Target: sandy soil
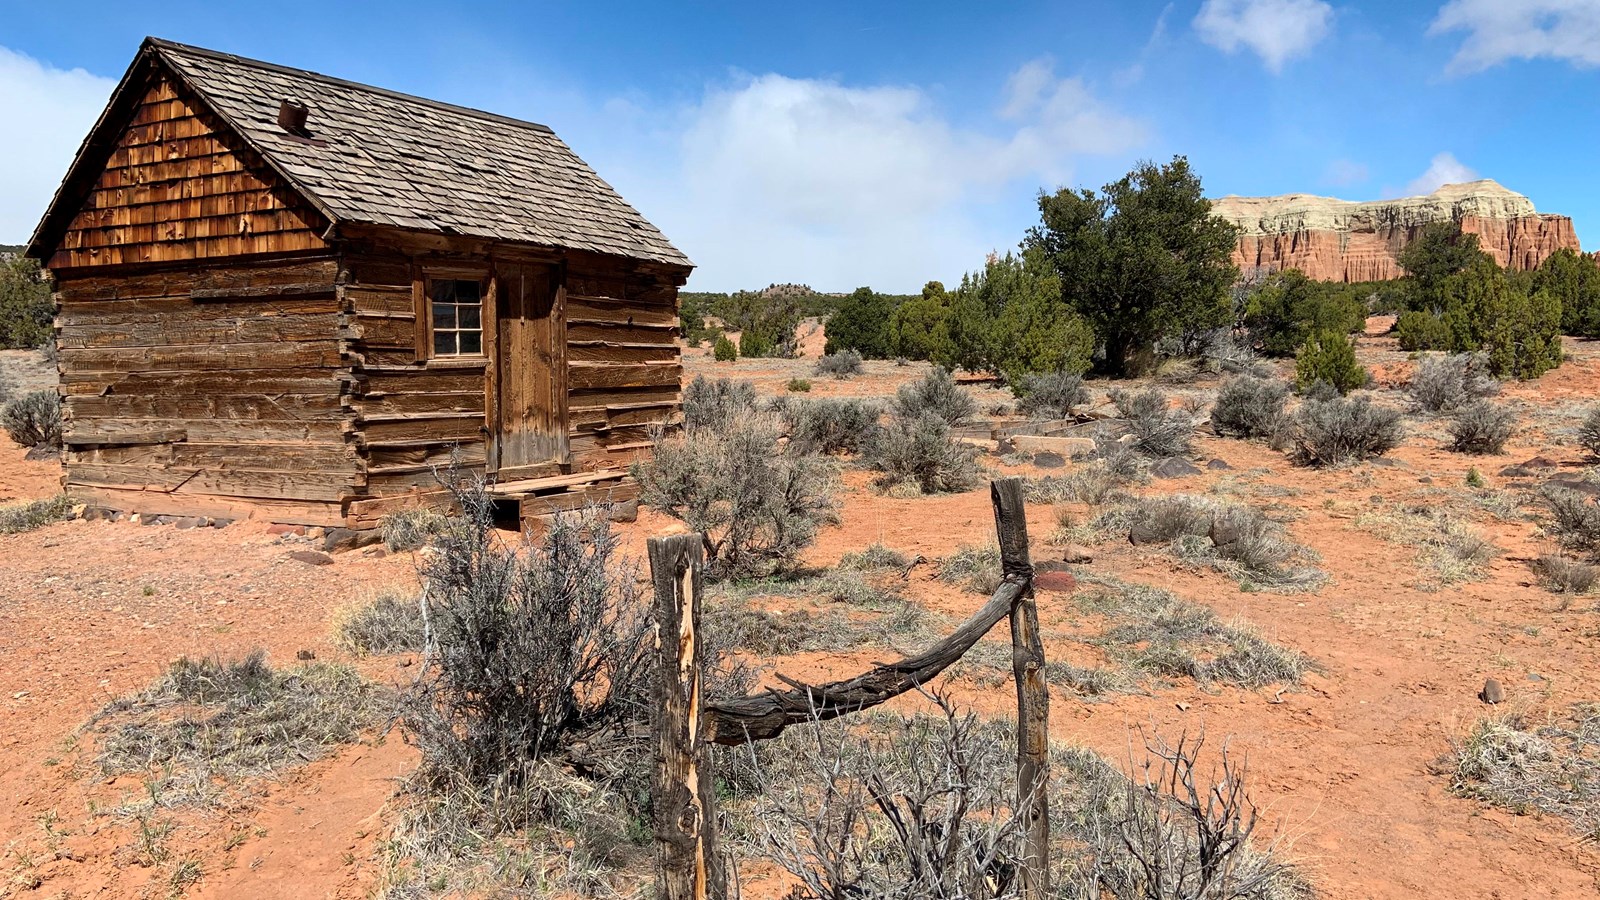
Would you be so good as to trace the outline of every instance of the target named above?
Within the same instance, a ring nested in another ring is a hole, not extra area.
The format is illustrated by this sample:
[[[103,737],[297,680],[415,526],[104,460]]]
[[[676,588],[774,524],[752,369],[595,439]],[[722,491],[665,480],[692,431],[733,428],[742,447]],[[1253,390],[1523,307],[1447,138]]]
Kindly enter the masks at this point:
[[[1471,459],[1444,451],[1439,424],[1416,423],[1395,464],[1328,472],[1302,470],[1264,446],[1202,436],[1197,458],[1225,460],[1232,469],[1153,483],[1149,491],[1230,491],[1283,504],[1293,537],[1318,551],[1331,582],[1313,594],[1245,593],[1234,580],[1126,544],[1101,544],[1087,570],[1163,587],[1259,627],[1268,637],[1311,654],[1321,669],[1293,691],[1204,690],[1189,684],[1093,703],[1056,690],[1051,704],[1053,737],[1126,760],[1140,729],[1168,736],[1198,728],[1248,754],[1255,798],[1325,898],[1495,898],[1595,896],[1600,889],[1600,853],[1560,821],[1517,816],[1452,796],[1432,767],[1451,739],[1487,711],[1474,696],[1488,675],[1506,684],[1511,707],[1542,717],[1600,695],[1600,621],[1592,597],[1566,605],[1536,586],[1527,562],[1548,548],[1532,522],[1497,520],[1479,509],[1473,520],[1506,551],[1476,580],[1433,591],[1418,571],[1414,551],[1357,520],[1363,512],[1417,504],[1474,506],[1463,478],[1475,466],[1494,488],[1512,487],[1498,470],[1538,454],[1579,469],[1569,432],[1600,389],[1600,349],[1572,343],[1570,362],[1538,383],[1506,389],[1528,428],[1501,457]],[[70,521],[0,540],[0,797],[0,896],[102,897],[164,894],[168,867],[128,864],[137,827],[102,811],[139,784],[103,781],[72,765],[77,728],[110,697],[143,687],[177,656],[239,653],[261,645],[281,664],[307,649],[324,659],[343,659],[328,637],[336,612],[381,585],[412,583],[411,558],[344,553],[328,566],[310,566],[287,557],[306,543],[247,523],[219,530]],[[377,849],[394,783],[415,761],[395,732],[259,785],[251,799],[223,811],[179,814],[173,852],[198,860],[204,874],[188,896],[365,897],[378,873]],[[862,473],[847,473],[842,523],[825,531],[807,558],[822,564],[873,541],[934,560],[961,544],[989,542],[993,529],[986,491],[901,501],[873,494]],[[701,351],[689,352],[688,371],[748,378],[775,395],[795,376],[812,378],[812,395],[885,396],[924,369],[869,362],[867,375],[844,381],[810,375],[810,360],[713,362]],[[23,461],[20,448],[0,445],[0,498],[40,498],[60,490],[57,463]],[[932,566],[918,566],[907,594],[952,620],[972,612],[983,599],[932,579]],[[840,677],[883,655],[864,651],[781,659],[779,669],[797,678]],[[1063,635],[1075,612],[1064,596],[1044,593],[1040,605],[1047,655],[1070,658],[1085,651]],[[1362,355],[1384,384],[1403,384],[1411,364],[1385,337],[1364,338]],[[1014,704],[1011,688],[961,683],[956,696],[985,713],[1005,714]],[[369,678],[402,683],[409,659],[356,660]],[[1030,508],[1036,560],[1057,552],[1041,540],[1054,526],[1055,510]],[[636,555],[646,536],[673,524],[648,511],[626,533]],[[1047,474],[990,460],[997,472]],[[1007,395],[978,387],[987,404]]]

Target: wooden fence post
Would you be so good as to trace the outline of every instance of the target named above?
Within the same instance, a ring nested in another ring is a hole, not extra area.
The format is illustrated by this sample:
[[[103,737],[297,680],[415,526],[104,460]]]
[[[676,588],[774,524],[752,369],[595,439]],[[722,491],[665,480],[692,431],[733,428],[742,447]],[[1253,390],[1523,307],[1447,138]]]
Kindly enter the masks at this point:
[[[1049,695],[1044,673],[1045,659],[1039,632],[1037,609],[1031,585],[1033,575],[1025,515],[1024,488],[1020,476],[995,480],[990,487],[1005,578],[1025,581],[1028,587],[1011,610],[1013,666],[1017,692],[1018,790],[1018,817],[1024,828],[1024,851],[1020,869],[1023,900],[1044,900],[1050,892],[1050,872],[1048,794],[1048,713]]]
[[[716,818],[712,763],[701,725],[702,677],[699,648],[700,609],[703,580],[703,545],[699,533],[649,539],[648,552],[655,600],[658,673],[652,727],[657,750],[653,789],[657,893],[659,900],[727,900],[727,887],[722,861],[716,852]]]

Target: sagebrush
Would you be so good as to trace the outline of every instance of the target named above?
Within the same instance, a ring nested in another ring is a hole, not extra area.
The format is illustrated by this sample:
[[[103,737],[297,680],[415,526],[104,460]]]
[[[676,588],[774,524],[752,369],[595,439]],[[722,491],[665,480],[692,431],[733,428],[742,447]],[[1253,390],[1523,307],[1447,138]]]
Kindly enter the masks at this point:
[[[892,411],[903,420],[914,421],[926,414],[934,415],[951,425],[963,424],[974,417],[978,410],[977,402],[959,386],[946,368],[936,366],[923,379],[901,386],[892,402]]]
[[[888,425],[875,433],[865,455],[868,465],[883,474],[876,480],[879,487],[890,490],[900,487],[914,487],[916,491],[925,494],[963,491],[972,487],[978,482],[978,469],[975,459],[975,450],[953,440],[946,420],[930,410],[915,417],[896,415]]]
[[[1295,457],[1301,464],[1320,466],[1359,462],[1379,456],[1398,446],[1403,437],[1402,416],[1398,411],[1373,405],[1367,397],[1339,397],[1326,400],[1306,400],[1292,419],[1286,434]]]
[[[836,467],[813,447],[794,442],[779,450],[783,429],[776,415],[751,412],[741,416],[706,415],[714,424],[686,427],[685,434],[674,438],[659,437],[652,458],[634,465],[633,471],[641,486],[641,502],[680,520],[704,537],[708,572],[715,578],[756,576],[793,565],[800,551],[812,543],[820,526],[836,520]]]
[[[0,409],[0,425],[14,442],[25,447],[44,447],[56,449],[62,446],[62,422],[60,398],[56,390],[46,389],[28,393],[7,402]]]
[[[1251,439],[1269,439],[1277,437],[1283,428],[1286,417],[1285,409],[1291,386],[1284,382],[1241,375],[1226,381],[1219,391],[1210,413],[1210,422],[1218,435]]]

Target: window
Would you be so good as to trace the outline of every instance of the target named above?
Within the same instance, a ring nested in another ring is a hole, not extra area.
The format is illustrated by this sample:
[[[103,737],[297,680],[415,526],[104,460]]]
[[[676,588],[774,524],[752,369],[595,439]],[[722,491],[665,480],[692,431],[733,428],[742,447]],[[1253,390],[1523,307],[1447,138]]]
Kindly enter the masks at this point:
[[[433,356],[477,356],[483,354],[482,305],[482,287],[480,282],[473,280],[438,279],[429,281],[433,351]]]

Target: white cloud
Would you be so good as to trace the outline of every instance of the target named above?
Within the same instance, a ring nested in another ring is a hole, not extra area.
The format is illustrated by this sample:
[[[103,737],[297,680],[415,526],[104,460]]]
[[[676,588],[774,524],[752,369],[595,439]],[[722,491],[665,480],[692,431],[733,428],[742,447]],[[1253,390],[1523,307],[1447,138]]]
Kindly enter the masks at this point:
[[[1456,184],[1475,180],[1478,176],[1476,172],[1456,159],[1451,152],[1442,152],[1433,157],[1427,170],[1404,187],[1404,196],[1419,196],[1428,194],[1445,184]]]
[[[1303,54],[1324,38],[1329,31],[1333,14],[1332,6],[1322,0],[1205,0],[1192,24],[1203,41],[1230,54],[1244,46],[1258,54],[1271,72],[1280,72],[1286,60]]]
[[[0,243],[20,243],[27,240],[66,171],[75,152],[102,110],[116,82],[79,69],[59,70],[0,45],[0,121],[8,122],[18,136],[7,143],[4,161],[0,166]]]
[[[1483,70],[1511,59],[1547,58],[1567,61],[1584,68],[1600,65],[1600,0],[1450,0],[1439,11],[1428,31],[1430,37],[1462,30],[1468,34],[1446,69],[1453,74],[1467,74]]]
[[[646,188],[640,205],[701,268],[695,284],[719,288],[763,285],[772,281],[808,281],[820,289],[848,289],[863,284],[908,291],[935,277],[949,278],[977,265],[996,241],[983,234],[974,211],[1022,178],[1040,186],[1067,180],[1079,155],[1124,153],[1145,140],[1145,125],[1105,107],[1078,78],[1057,78],[1047,60],[1022,65],[1010,78],[995,114],[1006,123],[997,133],[952,125],[919,88],[906,86],[853,87],[827,80],[795,79],[773,74],[744,78],[733,87],[712,90],[689,114],[681,142],[681,173],[661,173],[672,189]],[[1021,234],[1006,233],[1002,245],[1013,244]]]

